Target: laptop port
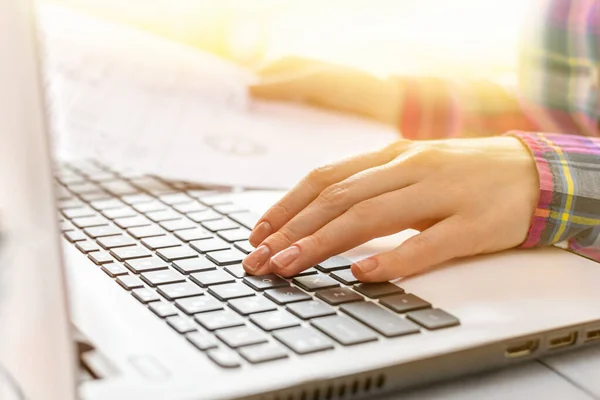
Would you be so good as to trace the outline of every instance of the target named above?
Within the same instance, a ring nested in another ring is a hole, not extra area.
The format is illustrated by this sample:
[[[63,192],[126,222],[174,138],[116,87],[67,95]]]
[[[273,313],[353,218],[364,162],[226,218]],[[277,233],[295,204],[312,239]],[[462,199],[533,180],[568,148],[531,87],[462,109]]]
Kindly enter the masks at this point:
[[[562,348],[574,345],[576,343],[578,335],[577,332],[570,332],[570,333],[555,337],[550,338],[548,342],[548,348],[551,350]]]
[[[598,340],[600,340],[600,328],[596,328],[598,329],[591,329],[586,331],[585,337],[584,341],[587,342]]]
[[[527,356],[533,353],[538,348],[539,344],[539,340],[530,340],[517,344],[512,345],[506,348],[505,353],[505,357],[510,358],[517,358]]]

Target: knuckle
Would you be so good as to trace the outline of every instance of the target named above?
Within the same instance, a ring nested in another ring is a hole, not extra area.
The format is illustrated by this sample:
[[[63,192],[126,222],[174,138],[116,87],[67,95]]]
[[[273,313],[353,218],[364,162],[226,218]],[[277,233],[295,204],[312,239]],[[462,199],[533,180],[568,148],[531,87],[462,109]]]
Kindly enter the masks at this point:
[[[335,208],[339,207],[344,204],[347,200],[349,193],[348,187],[343,184],[336,184],[328,187],[320,193],[318,200],[320,204],[330,208]]]
[[[405,159],[405,164],[418,165],[430,165],[435,163],[439,161],[442,157],[443,150],[432,146],[426,145],[415,148]]]
[[[326,165],[317,168],[311,171],[306,178],[307,182],[314,186],[321,187],[326,186],[331,180],[334,173],[335,166],[331,165]]]
[[[286,229],[281,229],[270,237],[267,241],[267,245],[271,246],[274,248],[278,248],[282,246],[286,246],[291,244],[294,242],[293,233]]]

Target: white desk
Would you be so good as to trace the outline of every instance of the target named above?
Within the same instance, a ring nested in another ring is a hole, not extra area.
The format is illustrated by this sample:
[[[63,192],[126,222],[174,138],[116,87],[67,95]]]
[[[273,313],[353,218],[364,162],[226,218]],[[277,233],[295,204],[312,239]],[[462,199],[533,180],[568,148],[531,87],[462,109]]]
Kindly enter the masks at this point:
[[[600,399],[600,347],[549,357],[537,362],[529,362],[516,366],[447,382],[443,382],[400,394],[385,396],[377,400],[394,400],[398,399],[407,400],[425,399],[432,400],[463,400],[546,399],[585,400]]]

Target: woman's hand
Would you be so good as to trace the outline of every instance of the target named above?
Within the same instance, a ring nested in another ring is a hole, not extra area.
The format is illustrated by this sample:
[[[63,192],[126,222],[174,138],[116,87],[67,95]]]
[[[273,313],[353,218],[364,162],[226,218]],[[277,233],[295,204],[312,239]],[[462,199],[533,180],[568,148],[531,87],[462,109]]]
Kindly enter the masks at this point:
[[[400,91],[398,85],[392,81],[380,78],[365,72],[352,68],[304,58],[292,57],[287,57],[273,63],[259,71],[260,81],[248,89],[250,94],[254,97],[274,100],[297,101],[320,107],[369,117],[393,125],[397,124],[397,114],[400,109]]]
[[[393,250],[361,261],[352,266],[352,273],[362,281],[385,281],[426,271],[438,264],[454,258],[499,251],[520,245],[526,238],[539,193],[538,175],[533,157],[517,138],[507,136],[481,139],[456,139],[432,141],[417,141],[401,140],[377,152],[362,155],[314,170],[260,219],[250,237],[250,243],[258,248],[243,261],[244,268],[251,274],[276,273],[283,276],[292,276],[332,256],[346,251],[375,238],[389,235],[410,228],[422,231]]]

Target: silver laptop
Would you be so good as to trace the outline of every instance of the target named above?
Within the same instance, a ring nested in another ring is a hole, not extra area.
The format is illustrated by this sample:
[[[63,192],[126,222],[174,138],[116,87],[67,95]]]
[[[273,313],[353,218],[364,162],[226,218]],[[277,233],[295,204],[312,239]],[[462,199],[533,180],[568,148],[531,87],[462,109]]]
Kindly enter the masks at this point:
[[[33,8],[28,0],[1,0],[0,33],[0,190],[0,377],[7,377],[5,388],[18,398],[43,399],[298,399],[344,399],[368,397],[590,345],[600,341],[600,265],[557,248],[508,252],[456,262],[419,277],[383,284],[361,284],[348,272],[351,261],[398,244],[409,232],[377,240],[324,262],[290,280],[274,276],[246,277],[239,262],[251,249],[246,239],[254,220],[282,193],[266,192],[215,194],[94,162],[52,162],[36,45]]]

